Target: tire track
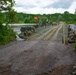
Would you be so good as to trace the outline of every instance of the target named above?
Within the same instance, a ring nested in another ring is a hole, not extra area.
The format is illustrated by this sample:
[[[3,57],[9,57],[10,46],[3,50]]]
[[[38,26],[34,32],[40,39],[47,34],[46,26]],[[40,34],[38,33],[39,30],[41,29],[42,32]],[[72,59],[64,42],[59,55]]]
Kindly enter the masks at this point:
[[[61,25],[58,26],[51,31],[43,40],[47,40],[51,37],[52,37],[53,34],[58,30]]]

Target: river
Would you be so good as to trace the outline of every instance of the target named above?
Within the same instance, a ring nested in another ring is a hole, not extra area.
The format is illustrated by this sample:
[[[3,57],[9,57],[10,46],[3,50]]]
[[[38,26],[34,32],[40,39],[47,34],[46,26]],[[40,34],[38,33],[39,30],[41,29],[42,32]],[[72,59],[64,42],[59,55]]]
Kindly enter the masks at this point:
[[[22,27],[15,27],[11,29],[15,30],[13,31],[16,32],[16,40],[19,41],[23,41],[25,39],[21,39],[18,35],[21,33],[20,28]]]

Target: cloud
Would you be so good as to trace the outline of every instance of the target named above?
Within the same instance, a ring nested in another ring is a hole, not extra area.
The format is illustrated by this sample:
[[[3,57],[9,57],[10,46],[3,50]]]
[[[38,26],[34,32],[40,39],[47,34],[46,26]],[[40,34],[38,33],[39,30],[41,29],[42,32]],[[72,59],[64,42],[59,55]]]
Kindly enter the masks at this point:
[[[18,12],[30,13],[35,14],[42,14],[46,13],[44,14],[57,13],[63,13],[64,11],[68,11],[72,13],[74,13],[76,6],[75,8],[76,4],[76,0],[16,0],[16,6],[15,4],[14,9]]]
[[[76,5],[76,1],[74,1],[70,7],[70,8],[66,10],[69,11],[71,13],[75,13]]]
[[[58,0],[16,0],[16,4],[15,7],[25,7],[29,8],[36,7],[41,7],[39,8],[45,7],[57,1]]]
[[[31,0],[16,0],[16,4],[15,7],[20,7],[24,8],[28,9],[26,8],[31,8],[35,7],[35,4],[33,3],[36,3]]]
[[[61,8],[66,9],[70,7],[74,1],[75,0],[58,0],[52,4],[49,5],[44,8]]]

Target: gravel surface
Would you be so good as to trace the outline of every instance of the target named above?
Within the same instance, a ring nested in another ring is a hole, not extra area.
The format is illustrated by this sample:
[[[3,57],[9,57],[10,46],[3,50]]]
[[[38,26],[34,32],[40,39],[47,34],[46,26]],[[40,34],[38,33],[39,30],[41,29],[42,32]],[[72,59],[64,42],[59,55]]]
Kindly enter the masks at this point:
[[[61,41],[58,41],[59,37],[58,38],[59,34],[61,37],[61,27],[63,26],[61,26],[52,37],[52,38],[46,41],[40,40],[42,39],[38,40],[34,40],[26,41],[16,42],[16,41],[12,43],[5,46],[0,47],[0,75],[67,75],[69,74],[71,70],[71,66],[73,66],[76,62],[76,54],[73,49],[67,48],[69,47],[61,43]],[[47,33],[46,31],[45,35]]]

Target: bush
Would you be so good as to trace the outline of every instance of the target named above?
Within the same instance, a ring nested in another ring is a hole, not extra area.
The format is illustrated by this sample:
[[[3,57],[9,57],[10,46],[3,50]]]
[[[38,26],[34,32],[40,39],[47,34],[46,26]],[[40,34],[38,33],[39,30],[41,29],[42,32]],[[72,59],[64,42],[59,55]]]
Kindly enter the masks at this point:
[[[10,42],[11,41],[15,40],[16,36],[14,31],[13,33],[13,30],[9,27],[1,25],[0,26],[0,45],[6,44]]]

